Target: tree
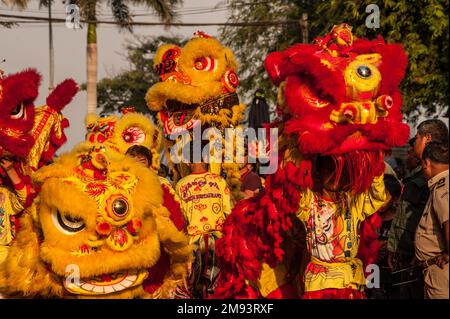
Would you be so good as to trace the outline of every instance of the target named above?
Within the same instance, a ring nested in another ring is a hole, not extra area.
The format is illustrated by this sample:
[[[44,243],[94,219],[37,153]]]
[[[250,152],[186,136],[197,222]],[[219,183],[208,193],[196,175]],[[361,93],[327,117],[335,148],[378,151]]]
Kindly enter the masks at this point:
[[[102,113],[111,113],[117,111],[122,107],[127,106],[135,106],[138,112],[149,113],[145,100],[145,95],[150,86],[159,80],[158,76],[154,71],[152,57],[160,45],[164,43],[170,43],[183,46],[186,41],[179,37],[167,37],[161,36],[154,37],[142,38],[133,43],[131,42],[127,43],[125,47],[127,52],[126,57],[130,64],[130,69],[123,72],[112,77],[103,79],[98,83],[97,88],[98,95],[97,100],[98,106],[102,111]]]
[[[345,22],[353,26],[354,35],[362,37],[373,38],[379,33],[389,42],[403,42],[409,57],[409,64],[406,75],[401,87],[404,98],[404,110],[409,113],[420,104],[433,111],[436,105],[448,105],[448,41],[448,0],[413,1],[381,0],[376,2],[379,7],[381,24],[379,29],[367,28],[365,22],[368,15],[366,8],[374,0],[305,0],[289,1],[285,0],[263,1],[253,0],[245,3],[239,0],[230,0],[229,22],[244,21],[299,20],[303,12],[308,13],[309,27],[309,42],[319,35],[323,35],[329,31],[333,25]],[[268,97],[275,99],[275,91],[263,68],[263,62],[268,53],[284,49],[292,44],[301,42],[301,32],[299,24],[291,24],[280,26],[235,28],[230,26],[221,29],[221,37],[226,45],[231,47],[240,61],[241,88],[250,96],[258,88],[265,90]]]
[[[281,50],[292,44],[300,41],[300,34],[298,25],[292,24],[277,26],[267,26],[223,27],[221,30],[221,38],[224,44],[232,48],[240,63],[239,69],[240,85],[239,93],[245,96],[248,101],[254,95],[255,91],[259,88],[265,91],[267,97],[273,101],[276,95],[276,91],[269,79],[264,69],[263,62],[268,53],[274,50]],[[276,20],[286,20],[290,18],[297,19],[300,15],[300,7],[292,1],[279,0],[269,1],[250,1],[244,4],[242,1],[231,0],[228,22],[246,22]]]
[[[87,67],[87,103],[88,113],[96,113],[97,103],[97,68],[98,64],[97,57],[97,7],[103,0],[72,0],[71,3],[76,4],[80,7],[82,17],[88,21],[87,36],[87,57],[86,61]],[[129,4],[138,5],[143,5],[153,10],[163,21],[168,22],[173,20],[175,16],[174,9],[176,5],[182,3],[182,0],[108,0],[107,3],[112,11],[114,20],[118,23],[120,29],[124,29],[131,32],[132,28],[131,24],[132,20],[129,9]]]

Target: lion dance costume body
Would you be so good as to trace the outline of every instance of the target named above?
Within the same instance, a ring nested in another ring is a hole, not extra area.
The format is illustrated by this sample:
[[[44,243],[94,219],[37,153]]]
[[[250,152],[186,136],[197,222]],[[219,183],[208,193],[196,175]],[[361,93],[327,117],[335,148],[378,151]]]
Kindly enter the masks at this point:
[[[34,106],[42,76],[35,69],[29,69],[18,73],[4,76],[0,69],[0,158],[6,158],[11,162],[21,181],[19,184],[14,185],[0,166],[0,265],[7,255],[9,245],[13,239],[16,228],[16,217],[27,207],[31,204],[37,192],[32,186],[30,176],[39,168],[51,160],[56,150],[67,140],[63,130],[68,126],[68,122],[60,112],[72,99],[78,90],[76,83],[70,79],[66,80],[57,86],[47,98],[46,105],[36,108]]]
[[[402,101],[398,86],[403,77],[407,62],[403,48],[396,44],[386,44],[380,36],[372,41],[353,37],[350,26],[344,24],[334,27],[330,34],[310,44],[297,44],[281,52],[270,53],[265,62],[266,69],[274,84],[279,87],[278,107],[283,111],[283,119],[275,124],[280,132],[278,171],[267,178],[265,192],[258,197],[240,202],[225,222],[223,237],[218,242],[216,251],[221,272],[215,298],[255,298],[259,297],[280,298],[294,298],[300,295],[304,298],[363,298],[365,285],[364,266],[375,261],[378,245],[374,229],[381,223],[376,213],[386,200],[382,175],[384,170],[383,151],[405,144],[409,134],[409,127],[402,123],[401,107]],[[335,186],[339,185],[330,198],[324,195],[324,182],[318,174],[326,158]],[[347,188],[342,186],[345,180]]]
[[[150,110],[158,112],[158,118],[166,136],[186,132],[192,133],[194,128],[201,125],[202,132],[208,128],[216,128],[224,137],[224,129],[237,127],[243,119],[245,106],[239,103],[239,99],[236,91],[239,81],[235,71],[237,67],[237,63],[231,50],[222,46],[218,40],[199,31],[182,47],[170,44],[164,44],[157,51],[154,58],[154,67],[159,76],[161,81],[152,86],[148,91],[146,97],[147,104]],[[214,173],[220,175],[221,171],[225,171],[227,181],[233,193],[239,196],[240,182],[240,176],[239,165],[235,163],[212,163],[209,169]],[[168,137],[166,141],[169,148],[174,144]],[[182,177],[186,175],[180,163],[179,168]],[[225,145],[223,140],[221,145]]]
[[[70,153],[63,155],[52,164],[42,168],[34,174],[34,181],[42,187],[39,197],[20,219],[21,228],[12,244],[10,252],[0,272],[0,286],[3,292],[15,296],[103,298],[172,298],[177,292],[177,287],[182,286],[191,252],[187,237],[172,221],[171,214],[163,205],[163,192],[157,175],[131,158],[90,143],[83,143]]]
[[[34,181],[41,191],[36,199],[19,220],[21,226],[12,244],[7,258],[0,268],[0,291],[13,297],[106,298],[185,298],[183,288],[192,249],[184,232],[185,224],[180,208],[169,191],[162,186],[156,173],[123,154],[131,145],[144,145],[154,152],[152,167],[155,171],[159,166],[158,152],[161,145],[162,135],[148,118],[129,110],[122,116],[97,117],[92,115],[87,117],[87,141],[80,144],[70,153],[63,155],[50,165],[39,169],[33,176]]]

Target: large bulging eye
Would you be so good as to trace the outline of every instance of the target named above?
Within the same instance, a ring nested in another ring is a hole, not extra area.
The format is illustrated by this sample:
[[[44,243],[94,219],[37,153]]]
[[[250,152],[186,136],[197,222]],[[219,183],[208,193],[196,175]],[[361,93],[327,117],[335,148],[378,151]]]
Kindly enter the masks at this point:
[[[60,231],[68,235],[73,235],[81,231],[85,228],[85,224],[83,220],[82,219],[73,217],[67,214],[62,213],[58,210],[56,210],[56,212],[52,214],[52,218],[55,225]]]
[[[215,67],[215,59],[208,57],[200,57],[195,60],[194,65],[195,69],[201,71],[213,71]]]
[[[371,77],[372,73],[371,69],[368,66],[362,65],[357,68],[357,73],[360,78],[366,79],[370,77]]]
[[[23,103],[21,103],[17,105],[16,106],[13,110],[10,115],[12,119],[22,119],[24,116],[24,107]]]
[[[128,144],[134,144],[132,145],[138,144],[142,144],[145,140],[146,136],[144,131],[138,127],[130,127],[123,131],[122,136],[123,141],[127,143]]]
[[[123,216],[127,215],[128,211],[128,205],[127,201],[121,198],[115,199],[112,205],[112,209],[115,215],[119,217],[123,217]]]

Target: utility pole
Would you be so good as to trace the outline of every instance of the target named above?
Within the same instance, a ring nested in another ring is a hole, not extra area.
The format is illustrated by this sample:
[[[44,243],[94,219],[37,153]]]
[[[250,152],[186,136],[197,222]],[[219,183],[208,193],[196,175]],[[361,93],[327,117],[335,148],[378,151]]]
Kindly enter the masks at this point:
[[[302,13],[302,16],[299,22],[302,33],[302,43],[307,44],[308,42],[308,14],[306,13]]]
[[[52,21],[52,17],[51,8],[52,0],[48,0],[48,4],[49,22],[49,91],[53,90],[54,86],[54,57],[53,38]]]

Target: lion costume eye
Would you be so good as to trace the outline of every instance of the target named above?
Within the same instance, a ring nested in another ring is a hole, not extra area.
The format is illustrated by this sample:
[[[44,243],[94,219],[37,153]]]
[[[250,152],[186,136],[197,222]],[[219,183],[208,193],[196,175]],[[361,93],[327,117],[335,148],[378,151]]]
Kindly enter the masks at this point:
[[[10,115],[12,119],[22,119],[24,116],[24,107],[23,103],[21,103],[17,105],[16,106],[13,111],[12,111]]]
[[[112,205],[112,209],[115,215],[119,217],[124,217],[128,212],[128,205],[127,201],[121,198],[115,199]]]
[[[206,57],[202,57],[195,60],[194,65],[195,69],[201,71],[212,71],[214,70],[216,65],[216,61],[214,58]]]
[[[144,131],[138,127],[130,127],[125,130],[124,130],[122,134],[122,138],[127,144],[131,144],[135,145],[138,144],[142,144],[145,140],[145,136],[146,138]]]
[[[85,228],[85,224],[83,220],[78,218],[75,218],[66,214],[61,214],[59,210],[56,210],[52,215],[52,219],[55,225],[58,229],[60,231],[65,234],[69,235],[73,235],[81,231]]]
[[[357,72],[358,76],[364,79],[371,77],[372,73],[371,69],[367,66],[365,65],[361,65],[357,68]]]

